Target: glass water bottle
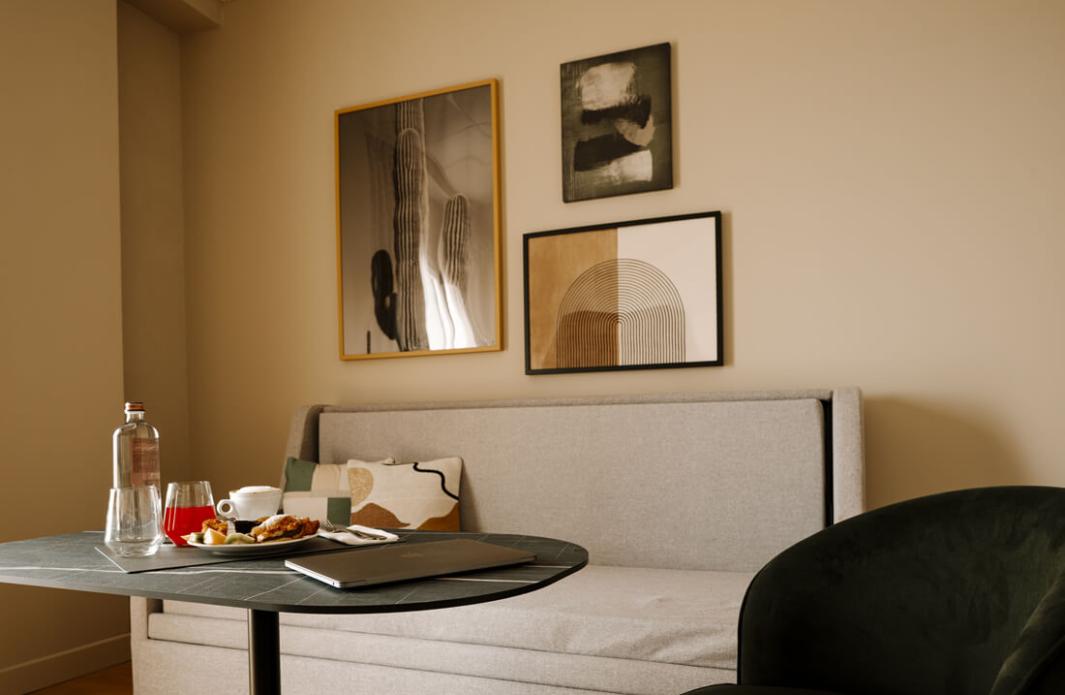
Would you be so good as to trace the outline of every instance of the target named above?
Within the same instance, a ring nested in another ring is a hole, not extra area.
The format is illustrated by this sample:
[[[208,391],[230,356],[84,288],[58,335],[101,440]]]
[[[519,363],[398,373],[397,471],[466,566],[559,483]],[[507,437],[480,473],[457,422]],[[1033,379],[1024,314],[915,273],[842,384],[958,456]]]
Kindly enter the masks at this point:
[[[113,488],[139,487],[155,485],[158,490],[160,484],[160,466],[159,431],[145,419],[143,402],[126,402],[125,407],[126,422],[113,432]]]

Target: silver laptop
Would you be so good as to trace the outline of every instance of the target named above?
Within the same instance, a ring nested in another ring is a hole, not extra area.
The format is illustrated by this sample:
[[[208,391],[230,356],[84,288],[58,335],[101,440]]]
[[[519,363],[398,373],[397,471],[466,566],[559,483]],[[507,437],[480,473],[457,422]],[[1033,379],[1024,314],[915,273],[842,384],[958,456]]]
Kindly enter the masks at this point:
[[[329,553],[286,559],[286,566],[336,588],[355,588],[526,563],[536,559],[535,554],[479,541],[460,539],[383,546],[352,551]]]

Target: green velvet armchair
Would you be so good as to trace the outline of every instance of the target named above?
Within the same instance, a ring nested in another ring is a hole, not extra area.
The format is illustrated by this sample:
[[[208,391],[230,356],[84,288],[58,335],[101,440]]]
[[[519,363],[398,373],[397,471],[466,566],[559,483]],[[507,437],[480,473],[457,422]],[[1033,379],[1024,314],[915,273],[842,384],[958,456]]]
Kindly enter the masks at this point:
[[[740,615],[738,685],[709,686],[688,693],[696,695],[1065,695],[1065,489],[1044,487],[998,487],[951,492],[903,502],[869,512],[825,529],[778,555],[758,573],[748,590]]]

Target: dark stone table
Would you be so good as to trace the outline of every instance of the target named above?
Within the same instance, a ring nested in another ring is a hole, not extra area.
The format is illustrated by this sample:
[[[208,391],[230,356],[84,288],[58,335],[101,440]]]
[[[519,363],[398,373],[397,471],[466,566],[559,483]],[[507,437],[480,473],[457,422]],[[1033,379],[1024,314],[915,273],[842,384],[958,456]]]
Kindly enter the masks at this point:
[[[324,613],[373,613],[424,610],[487,602],[534,591],[573,573],[588,563],[587,550],[569,542],[533,536],[481,533],[399,532],[406,544],[463,538],[483,541],[535,553],[536,561],[525,565],[349,590],[336,589],[284,567],[284,555],[217,564],[126,574],[95,549],[103,544],[103,532],[83,532],[0,544],[0,582],[238,607],[249,610],[249,671],[251,694],[280,693],[279,612]],[[379,546],[368,546],[339,552],[363,552]]]

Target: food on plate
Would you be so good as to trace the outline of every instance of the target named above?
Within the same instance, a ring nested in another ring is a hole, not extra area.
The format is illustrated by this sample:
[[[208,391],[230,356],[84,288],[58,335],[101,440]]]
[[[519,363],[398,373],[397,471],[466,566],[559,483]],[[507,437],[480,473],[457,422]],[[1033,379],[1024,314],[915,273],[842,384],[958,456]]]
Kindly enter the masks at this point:
[[[212,529],[224,535],[228,535],[230,532],[230,523],[228,520],[215,518],[208,518],[203,521],[201,532],[205,533],[208,529]]]
[[[320,522],[306,517],[297,517],[289,515],[276,515],[260,519],[258,524],[248,534],[236,532],[227,520],[215,519],[205,519],[201,531],[188,534],[181,537],[191,544],[210,545],[258,544],[299,539],[316,534]]]
[[[297,517],[290,515],[275,515],[267,518],[249,532],[250,536],[260,543],[276,540],[290,540],[312,535],[317,532],[319,524],[318,520],[312,520],[306,517]]]
[[[203,544],[208,545],[221,545],[226,543],[226,535],[217,531],[213,528],[207,528],[203,533]]]

